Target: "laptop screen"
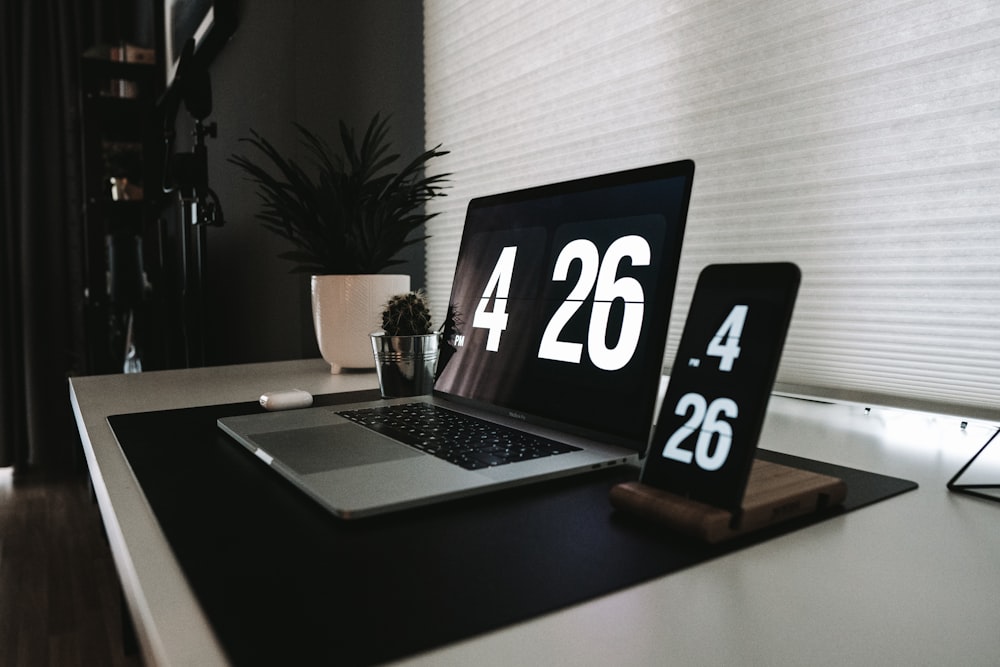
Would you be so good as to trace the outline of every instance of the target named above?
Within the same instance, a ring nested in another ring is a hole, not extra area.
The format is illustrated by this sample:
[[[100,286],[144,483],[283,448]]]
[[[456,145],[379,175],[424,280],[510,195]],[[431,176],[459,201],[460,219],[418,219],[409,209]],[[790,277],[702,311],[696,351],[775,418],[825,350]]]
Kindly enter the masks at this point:
[[[446,320],[435,392],[533,422],[548,422],[643,451],[649,438],[694,171],[693,162],[681,161],[479,198],[469,203]]]

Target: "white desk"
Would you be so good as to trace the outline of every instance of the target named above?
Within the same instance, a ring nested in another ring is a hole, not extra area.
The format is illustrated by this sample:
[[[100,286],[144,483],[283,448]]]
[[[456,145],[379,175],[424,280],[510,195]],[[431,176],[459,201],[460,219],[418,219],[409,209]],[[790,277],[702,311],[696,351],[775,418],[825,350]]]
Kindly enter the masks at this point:
[[[997,665],[1000,651],[1000,504],[947,492],[944,484],[992,435],[998,424],[972,420],[963,431],[960,418],[842,404],[823,404],[776,396],[771,403],[761,447],[917,481],[920,489],[636,587],[404,661],[413,665],[525,664],[630,665],[673,664],[805,665],[883,664],[902,665]],[[225,665],[224,657],[105,419],[113,414],[256,400],[263,391],[297,387],[317,394],[375,388],[374,374],[330,375],[321,359],[138,374],[73,378],[69,386],[88,465],[118,571],[147,665]]]

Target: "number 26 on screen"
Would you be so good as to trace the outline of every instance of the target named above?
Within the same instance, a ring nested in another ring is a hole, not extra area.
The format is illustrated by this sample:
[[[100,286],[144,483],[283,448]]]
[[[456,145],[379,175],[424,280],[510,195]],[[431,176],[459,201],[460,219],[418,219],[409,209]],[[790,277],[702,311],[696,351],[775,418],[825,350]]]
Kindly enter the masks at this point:
[[[618,277],[619,269],[627,258],[633,266],[649,266],[651,253],[649,243],[640,235],[625,235],[610,244],[602,259],[597,244],[587,239],[576,239],[565,245],[556,259],[551,280],[561,282],[568,281],[570,269],[574,262],[580,262],[580,272],[572,289],[553,315],[544,330],[538,352],[538,358],[577,364],[581,362],[584,346],[582,342],[564,340],[561,336],[566,325],[593,293],[593,302],[587,338],[587,353],[592,363],[603,370],[612,371],[622,368],[630,361],[636,349],[641,331],[644,307],[644,292],[638,280],[628,276]],[[518,246],[508,246],[503,248],[475,311],[472,326],[488,330],[486,350],[498,351],[502,333],[508,328],[507,304]],[[617,298],[624,302],[620,334],[616,343],[610,347],[606,343],[612,304]],[[493,310],[487,310],[492,298]]]
[[[662,453],[662,457],[687,464],[694,462],[699,468],[708,471],[718,470],[725,464],[732,446],[733,428],[731,424],[720,417],[735,419],[739,416],[739,405],[732,398],[720,397],[709,402],[704,396],[695,391],[682,395],[675,409],[675,415],[687,418],[683,426],[677,429],[668,439]],[[719,358],[719,371],[730,373],[741,352],[740,341],[749,309],[747,305],[735,305],[708,344],[704,355]],[[694,450],[682,448],[682,444],[697,432],[697,438]]]

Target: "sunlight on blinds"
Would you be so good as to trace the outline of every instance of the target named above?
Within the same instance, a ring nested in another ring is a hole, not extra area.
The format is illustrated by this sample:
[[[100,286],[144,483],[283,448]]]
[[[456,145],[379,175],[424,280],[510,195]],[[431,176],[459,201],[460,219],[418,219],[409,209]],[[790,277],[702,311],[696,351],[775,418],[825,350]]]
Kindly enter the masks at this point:
[[[450,196],[431,205],[440,215],[429,227],[427,286],[439,313],[446,304],[466,205],[472,196],[683,158],[694,159],[697,169],[665,364],[670,367],[698,272],[711,262],[794,260],[802,269],[803,281],[779,376],[779,383],[806,393],[942,408],[1000,420],[1000,5],[994,0],[692,2],[668,1],[549,0],[545,2],[425,0],[426,138],[452,151],[438,166],[454,173]]]

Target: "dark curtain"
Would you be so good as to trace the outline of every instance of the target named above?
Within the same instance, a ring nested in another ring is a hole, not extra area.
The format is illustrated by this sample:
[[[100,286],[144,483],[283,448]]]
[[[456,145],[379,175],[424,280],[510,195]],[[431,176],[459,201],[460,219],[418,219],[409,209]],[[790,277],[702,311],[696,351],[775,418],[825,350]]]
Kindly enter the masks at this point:
[[[82,456],[69,397],[67,377],[82,370],[85,348],[83,321],[82,175],[79,70],[82,51],[99,41],[122,38],[115,23],[139,1],[101,2],[97,0],[2,0],[0,23],[0,203],[2,210],[0,241],[0,466],[41,469],[79,466]]]

